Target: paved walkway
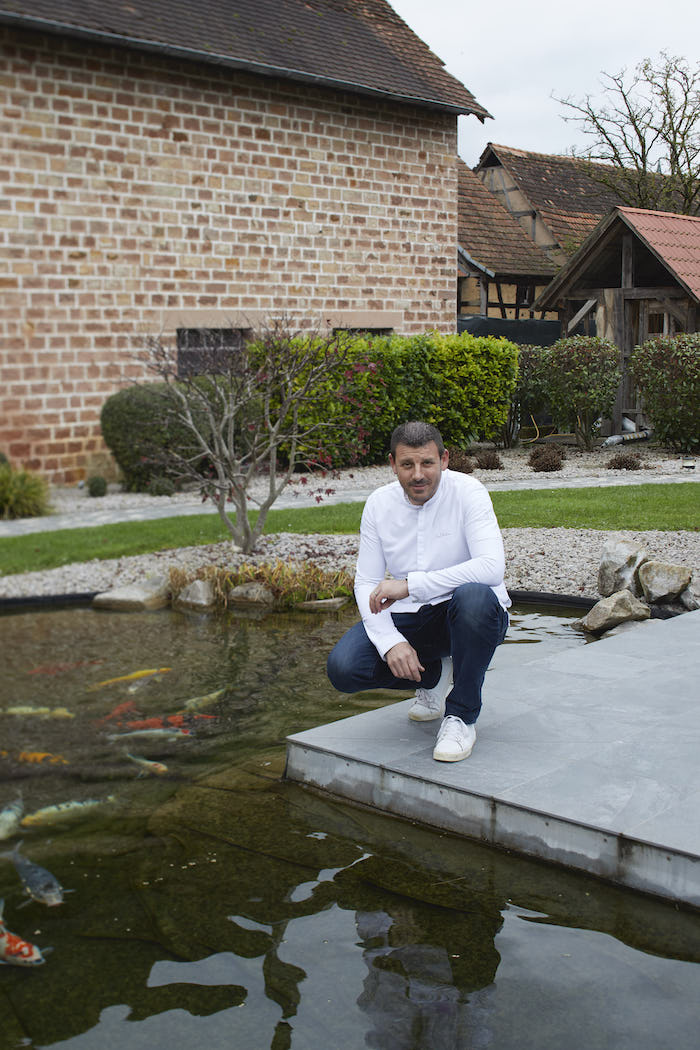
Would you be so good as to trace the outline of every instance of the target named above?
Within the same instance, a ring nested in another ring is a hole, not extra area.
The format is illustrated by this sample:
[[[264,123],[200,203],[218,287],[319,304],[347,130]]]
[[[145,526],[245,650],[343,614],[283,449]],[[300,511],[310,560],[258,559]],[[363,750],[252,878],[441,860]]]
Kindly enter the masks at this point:
[[[135,506],[101,510],[99,500],[85,496],[91,505],[73,513],[53,514],[42,517],[0,522],[0,538],[73,528],[92,527],[122,522],[218,513],[210,502],[202,503],[198,496],[193,496],[191,501],[176,500],[166,502],[146,496]],[[637,474],[626,474],[622,477],[598,476],[559,477],[555,475],[545,477],[534,475],[525,479],[503,480],[481,479],[490,491],[520,491],[528,489],[593,488],[623,485],[700,482],[700,472],[694,471],[641,477]],[[338,491],[323,498],[324,505],[348,502],[364,502],[373,488],[354,488]],[[315,505],[315,499],[290,490],[283,493],[273,506],[275,510]]]
[[[437,723],[414,723],[408,720],[409,699],[288,737],[286,777],[392,814],[600,876],[613,882],[698,907],[700,902],[700,619],[699,611],[667,620],[649,620],[624,633],[544,657],[529,657],[518,644],[501,646],[487,675],[476,745],[469,759],[456,763],[436,763],[431,755]]]

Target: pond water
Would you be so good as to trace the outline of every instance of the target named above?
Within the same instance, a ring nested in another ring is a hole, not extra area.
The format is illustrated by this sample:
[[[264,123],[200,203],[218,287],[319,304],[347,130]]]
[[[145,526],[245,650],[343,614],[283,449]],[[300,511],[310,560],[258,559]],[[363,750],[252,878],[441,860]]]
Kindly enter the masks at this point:
[[[54,952],[37,968],[0,967],[0,1048],[59,1047],[74,1050],[194,1048],[237,1050],[467,1050],[471,1048],[696,1048],[700,916],[586,878],[331,800],[283,780],[286,735],[401,698],[385,692],[346,697],[335,693],[325,678],[325,656],[355,613],[202,616],[173,612],[115,614],[80,607],[0,615],[3,668],[0,707],[0,810],[22,792],[26,816],[57,803],[94,801],[99,804],[37,818],[0,844],[8,852],[20,841],[22,854],[51,871],[69,892],[57,908],[26,899],[12,863],[0,860],[0,886],[8,929]],[[522,606],[513,613],[508,656],[517,665],[517,644],[560,647],[584,644],[567,621],[576,611]],[[122,734],[181,726],[190,731],[175,739]],[[145,776],[134,758],[163,763],[167,771]],[[130,677],[134,672],[159,669],[159,674]]]

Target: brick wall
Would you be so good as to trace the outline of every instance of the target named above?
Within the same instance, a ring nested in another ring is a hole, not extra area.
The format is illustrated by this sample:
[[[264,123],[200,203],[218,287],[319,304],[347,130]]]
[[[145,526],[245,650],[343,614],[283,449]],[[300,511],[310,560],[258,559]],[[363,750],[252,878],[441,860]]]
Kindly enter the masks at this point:
[[[434,328],[454,332],[456,308],[456,117],[422,109],[135,52],[0,27],[0,447],[14,464],[40,471],[56,483],[74,482],[105,458],[98,420],[102,401],[132,374],[134,346],[145,333],[173,332],[178,327],[224,327],[285,310],[293,319],[353,326],[372,324],[408,333]]]

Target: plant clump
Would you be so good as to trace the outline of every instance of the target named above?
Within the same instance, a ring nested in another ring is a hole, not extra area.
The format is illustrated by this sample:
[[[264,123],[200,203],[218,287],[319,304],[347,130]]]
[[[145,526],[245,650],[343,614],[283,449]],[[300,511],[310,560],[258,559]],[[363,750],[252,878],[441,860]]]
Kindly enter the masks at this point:
[[[475,459],[476,465],[479,469],[486,470],[498,470],[503,469],[503,463],[498,453],[493,450],[484,450],[477,453]]]
[[[174,481],[166,476],[156,475],[149,480],[147,487],[148,494],[154,496],[170,496],[174,495],[176,488]]]
[[[469,474],[473,472],[475,464],[474,458],[467,452],[458,448],[449,448],[449,459],[448,464],[450,469],[459,472]]]
[[[99,498],[105,496],[107,492],[107,483],[105,478],[100,475],[93,475],[87,479],[87,488],[89,496],[95,498]]]
[[[46,481],[38,475],[22,469],[16,470],[7,464],[0,464],[0,519],[14,519],[43,516],[49,512],[48,496],[48,487]]]
[[[559,447],[542,445],[534,448],[531,452],[528,458],[528,463],[534,472],[544,472],[557,471],[562,469],[563,460],[565,455]]]
[[[608,469],[629,470],[639,470],[642,466],[640,453],[636,452],[619,452],[612,456],[606,465]]]
[[[231,589],[244,584],[254,582],[263,584],[274,595],[277,608],[289,608],[301,602],[338,597],[348,597],[353,594],[354,574],[345,569],[329,571],[310,562],[301,564],[278,561],[271,563],[244,563],[232,569],[214,566],[203,567],[192,573],[179,568],[170,568],[170,582],[172,593],[177,594],[195,579],[208,579],[212,584],[217,603],[227,607]]]

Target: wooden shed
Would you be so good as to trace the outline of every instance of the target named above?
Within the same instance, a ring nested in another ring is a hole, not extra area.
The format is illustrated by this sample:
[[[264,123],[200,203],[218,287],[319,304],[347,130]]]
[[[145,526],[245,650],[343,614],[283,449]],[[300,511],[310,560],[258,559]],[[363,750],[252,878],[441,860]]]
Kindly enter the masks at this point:
[[[700,300],[700,217],[616,206],[597,226],[536,301],[535,308],[545,310],[559,309],[562,320],[562,334],[566,335],[587,317],[594,317],[597,335],[611,339],[619,347],[623,378],[613,417],[613,432],[619,432],[623,415],[636,423],[642,415],[628,372],[627,363],[634,347],[655,335],[697,331]]]

